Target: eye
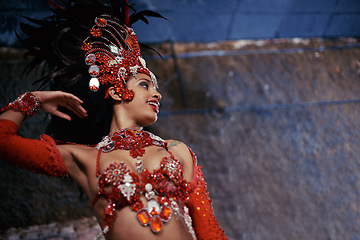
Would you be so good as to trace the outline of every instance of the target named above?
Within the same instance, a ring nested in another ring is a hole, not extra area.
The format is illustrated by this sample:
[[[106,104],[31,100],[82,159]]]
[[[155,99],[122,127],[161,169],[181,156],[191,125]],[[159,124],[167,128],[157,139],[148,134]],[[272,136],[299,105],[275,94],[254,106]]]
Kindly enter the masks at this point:
[[[141,82],[138,84],[146,89],[150,88],[149,87],[149,84],[148,83],[144,81],[145,82]]]

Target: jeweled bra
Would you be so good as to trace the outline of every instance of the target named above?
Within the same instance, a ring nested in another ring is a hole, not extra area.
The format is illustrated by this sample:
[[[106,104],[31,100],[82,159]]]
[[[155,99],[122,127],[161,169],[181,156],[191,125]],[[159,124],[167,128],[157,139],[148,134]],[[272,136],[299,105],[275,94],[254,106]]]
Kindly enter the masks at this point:
[[[151,133],[141,130],[125,129],[121,131],[104,137],[102,141],[97,145],[98,153],[96,167],[99,190],[93,204],[93,206],[100,197],[104,198],[109,202],[104,211],[104,222],[103,233],[106,234],[112,226],[112,223],[116,217],[116,210],[120,210],[126,206],[130,206],[132,210],[136,212],[137,219],[142,226],[149,226],[154,233],[159,233],[163,229],[163,225],[170,220],[172,213],[179,216],[183,217],[191,235],[196,239],[188,209],[185,204],[189,199],[190,194],[193,190],[192,185],[183,178],[183,169],[180,161],[176,159],[168,148],[167,142]],[[123,161],[119,163],[115,162],[110,164],[101,175],[99,169],[100,152],[109,152],[117,149],[129,150],[131,156],[137,160],[136,165],[136,172],[131,172]],[[141,158],[145,152],[144,148],[149,146],[155,146],[162,147],[171,155],[162,159],[160,163],[160,168],[150,172],[144,168]],[[147,200],[147,206],[145,206],[140,198],[143,194]]]

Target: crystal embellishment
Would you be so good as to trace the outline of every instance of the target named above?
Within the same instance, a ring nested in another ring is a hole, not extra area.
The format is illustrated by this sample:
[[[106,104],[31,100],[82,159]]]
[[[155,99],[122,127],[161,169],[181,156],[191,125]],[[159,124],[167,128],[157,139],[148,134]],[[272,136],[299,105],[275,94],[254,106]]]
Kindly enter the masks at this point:
[[[136,184],[133,183],[133,180],[131,176],[130,176],[128,172],[124,177],[124,181],[123,179],[124,184],[119,185],[119,188],[124,197],[126,197],[129,202],[132,195],[133,196],[135,193],[136,188]]]
[[[110,51],[115,54],[119,54],[119,50],[118,47],[117,47],[114,45],[110,45]]]

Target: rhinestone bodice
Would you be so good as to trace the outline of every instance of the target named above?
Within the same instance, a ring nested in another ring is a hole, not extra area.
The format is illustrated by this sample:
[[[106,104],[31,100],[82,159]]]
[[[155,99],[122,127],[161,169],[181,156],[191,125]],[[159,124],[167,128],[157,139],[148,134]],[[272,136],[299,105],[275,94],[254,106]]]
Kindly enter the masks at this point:
[[[173,213],[183,216],[185,220],[189,222],[189,216],[185,205],[194,189],[190,183],[183,178],[183,168],[181,162],[177,160],[168,148],[166,142],[160,138],[148,132],[129,129],[125,130],[103,138],[103,141],[98,144],[99,153],[97,160],[98,192],[93,204],[100,198],[105,198],[108,202],[104,212],[104,219],[105,225],[103,230],[105,234],[112,227],[112,223],[116,217],[116,211],[122,209],[123,207],[130,206],[132,210],[136,212],[137,219],[142,226],[149,226],[154,233],[158,233],[163,229],[163,225],[170,220]],[[136,171],[131,171],[124,162],[113,162],[100,174],[99,169],[100,153],[112,151],[116,149],[128,150],[131,156],[136,159]],[[143,168],[143,164],[141,158],[145,152],[144,147],[152,146],[163,147],[170,155],[161,159],[160,167],[151,172],[147,169]],[[140,196],[145,196],[147,202],[145,205]]]

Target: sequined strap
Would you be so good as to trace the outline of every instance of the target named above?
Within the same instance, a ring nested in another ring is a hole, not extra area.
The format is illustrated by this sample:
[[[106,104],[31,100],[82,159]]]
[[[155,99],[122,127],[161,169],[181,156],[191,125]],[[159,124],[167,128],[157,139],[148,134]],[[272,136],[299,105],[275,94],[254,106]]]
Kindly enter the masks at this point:
[[[99,167],[100,157],[102,150],[103,149],[99,149],[97,154],[96,163],[96,176],[99,177],[100,175],[100,171]]]

